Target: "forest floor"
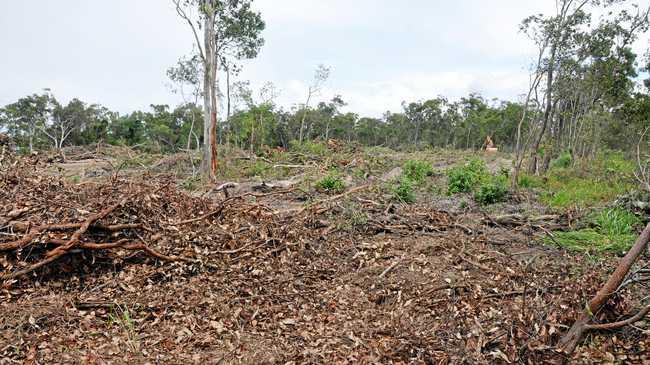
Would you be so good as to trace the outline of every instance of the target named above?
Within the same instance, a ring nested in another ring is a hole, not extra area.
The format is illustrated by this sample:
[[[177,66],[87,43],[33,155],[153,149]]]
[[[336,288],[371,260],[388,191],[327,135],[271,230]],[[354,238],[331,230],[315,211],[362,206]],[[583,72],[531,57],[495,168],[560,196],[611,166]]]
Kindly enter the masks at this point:
[[[509,155],[437,150],[405,152],[334,144],[311,145],[295,152],[270,151],[263,157],[252,157],[242,151],[224,148],[225,161],[217,184],[208,184],[192,176],[193,161],[188,154],[160,155],[141,153],[125,148],[69,149],[64,162],[44,155],[17,158],[2,154],[0,163],[0,363],[92,363],[317,364],[576,363],[649,363],[650,335],[648,319],[613,332],[591,332],[571,356],[558,353],[553,348],[615,266],[621,251],[565,248],[559,232],[580,232],[586,215],[609,204],[629,187],[629,176],[586,182],[580,184],[562,174],[530,179],[528,186],[494,205],[478,205],[470,194],[447,195],[447,170],[473,156],[482,159],[494,175],[511,168]],[[620,291],[594,319],[605,323],[627,317],[650,295],[650,288],[635,284]],[[395,184],[408,160],[426,161],[433,170],[415,189],[415,202],[409,205],[394,199]],[[320,181],[335,172],[346,187],[332,194],[317,188]],[[217,191],[217,185],[233,182],[227,191]],[[597,193],[581,190],[585,184],[596,187]],[[639,265],[650,265],[648,253]]]

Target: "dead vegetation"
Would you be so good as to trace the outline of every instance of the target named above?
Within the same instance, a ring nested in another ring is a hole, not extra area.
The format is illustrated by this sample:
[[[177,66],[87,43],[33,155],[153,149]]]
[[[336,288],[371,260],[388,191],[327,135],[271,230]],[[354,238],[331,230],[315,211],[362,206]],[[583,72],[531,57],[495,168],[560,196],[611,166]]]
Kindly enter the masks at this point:
[[[535,244],[535,238],[571,224],[573,217],[558,215],[488,215],[477,209],[453,213],[430,202],[408,205],[394,203],[378,183],[349,186],[342,194],[324,195],[297,187],[269,187],[256,191],[200,196],[179,190],[173,176],[148,173],[127,178],[113,172],[101,181],[72,182],[43,172],[51,167],[37,157],[7,160],[5,155],[0,180],[0,258],[2,285],[0,293],[0,362],[72,362],[247,363],[443,363],[648,362],[648,332],[625,325],[614,334],[595,328],[571,356],[556,350],[557,342],[584,310],[584,301],[596,292],[616,260],[596,260]],[[590,325],[627,320],[648,293],[642,286],[625,286],[612,295],[590,317]],[[633,326],[641,317],[626,321]],[[641,266],[647,265],[647,257],[641,257]]]

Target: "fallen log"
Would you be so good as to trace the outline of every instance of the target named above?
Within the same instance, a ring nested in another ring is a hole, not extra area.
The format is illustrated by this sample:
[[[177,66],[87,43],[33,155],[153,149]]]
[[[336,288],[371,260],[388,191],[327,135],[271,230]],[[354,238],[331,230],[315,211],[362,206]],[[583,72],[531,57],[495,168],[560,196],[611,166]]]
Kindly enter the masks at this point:
[[[573,352],[586,332],[591,330],[612,329],[619,328],[637,321],[644,316],[650,311],[650,307],[647,307],[634,316],[627,320],[609,324],[594,324],[590,323],[595,313],[599,312],[610,296],[614,294],[623,282],[629,271],[634,264],[647,248],[650,241],[650,222],[636,241],[634,245],[620,261],[617,267],[608,280],[604,285],[591,300],[580,317],[560,340],[557,349],[565,353],[569,354]]]
[[[550,223],[557,223],[560,217],[557,215],[551,215],[529,216],[524,215],[520,214],[507,214],[494,217],[491,217],[490,221],[499,224],[504,225],[515,226],[519,226],[527,224],[538,224],[543,222]]]

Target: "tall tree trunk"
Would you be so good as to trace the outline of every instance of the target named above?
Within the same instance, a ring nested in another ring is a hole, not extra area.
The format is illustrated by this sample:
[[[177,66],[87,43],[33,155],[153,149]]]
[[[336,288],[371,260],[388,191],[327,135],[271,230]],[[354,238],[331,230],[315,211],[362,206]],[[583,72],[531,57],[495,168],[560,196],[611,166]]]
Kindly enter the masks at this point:
[[[526,146],[522,144],[521,137],[521,132],[523,124],[525,121],[527,116],[528,108],[533,91],[536,89],[539,81],[539,74],[536,76],[529,89],[524,105],[521,118],[517,126],[516,135],[516,144],[515,153],[516,153],[514,169],[511,183],[511,187],[515,190],[518,185],[519,177],[521,168],[526,150]],[[541,60],[541,53],[540,58]]]
[[[227,99],[227,119],[225,120],[229,121],[231,116],[231,94],[230,73],[230,65],[229,65],[227,66],[226,67],[226,85],[227,91],[226,95]]]
[[[299,135],[299,141],[302,145],[304,135],[305,121],[307,115],[308,107],[312,94],[312,92],[310,88],[307,100],[304,107],[303,114],[301,120]]]
[[[555,41],[552,47],[547,73],[546,98],[546,104],[543,119],[543,123],[537,139],[535,141],[533,148],[533,158],[529,169],[531,173],[537,173],[538,157],[538,151],[547,128],[550,118],[553,104],[552,97],[552,90],[555,61],[555,57],[557,50],[557,45]]]
[[[217,42],[215,33],[214,14],[206,14],[204,25],[204,43],[205,45],[204,76],[204,159],[202,167],[212,181],[216,178],[218,163],[217,134],[217,101],[216,78],[216,56]]]

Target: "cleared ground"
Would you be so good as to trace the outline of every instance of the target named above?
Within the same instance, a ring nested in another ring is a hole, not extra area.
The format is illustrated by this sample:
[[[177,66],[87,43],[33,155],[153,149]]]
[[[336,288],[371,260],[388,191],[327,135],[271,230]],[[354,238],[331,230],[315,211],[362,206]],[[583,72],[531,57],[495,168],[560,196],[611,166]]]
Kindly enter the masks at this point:
[[[445,151],[409,152],[331,146],[322,154],[305,151],[254,159],[231,150],[220,182],[238,182],[227,194],[188,176],[191,164],[187,155],[148,157],[113,150],[70,153],[65,163],[36,158],[20,159],[1,173],[2,229],[0,245],[18,241],[37,227],[45,227],[19,249],[1,252],[2,275],[10,275],[44,260],[49,252],[68,243],[92,214],[116,206],[106,216],[95,221],[67,253],[55,261],[19,277],[6,278],[0,296],[0,363],[312,363],[443,363],[649,362],[650,334],[632,326],[613,333],[592,333],[570,360],[552,349],[617,262],[614,255],[593,256],[573,253],[540,243],[548,231],[576,224],[572,213],[551,211],[534,194],[522,192],[488,208],[474,203],[470,196],[446,196],[444,170],[471,154]],[[391,182],[407,159],[430,161],[435,171],[417,191],[416,204],[402,204],[391,198]],[[597,318],[608,322],[629,314],[648,290],[636,285],[614,297]],[[314,190],[314,182],[334,168],[342,175],[347,185],[342,193],[328,194]],[[481,156],[493,172],[511,166],[507,155]],[[524,218],[554,214],[553,221],[534,222]],[[507,221],[496,217],[517,213],[525,219]],[[53,229],[62,223],[78,226]]]

